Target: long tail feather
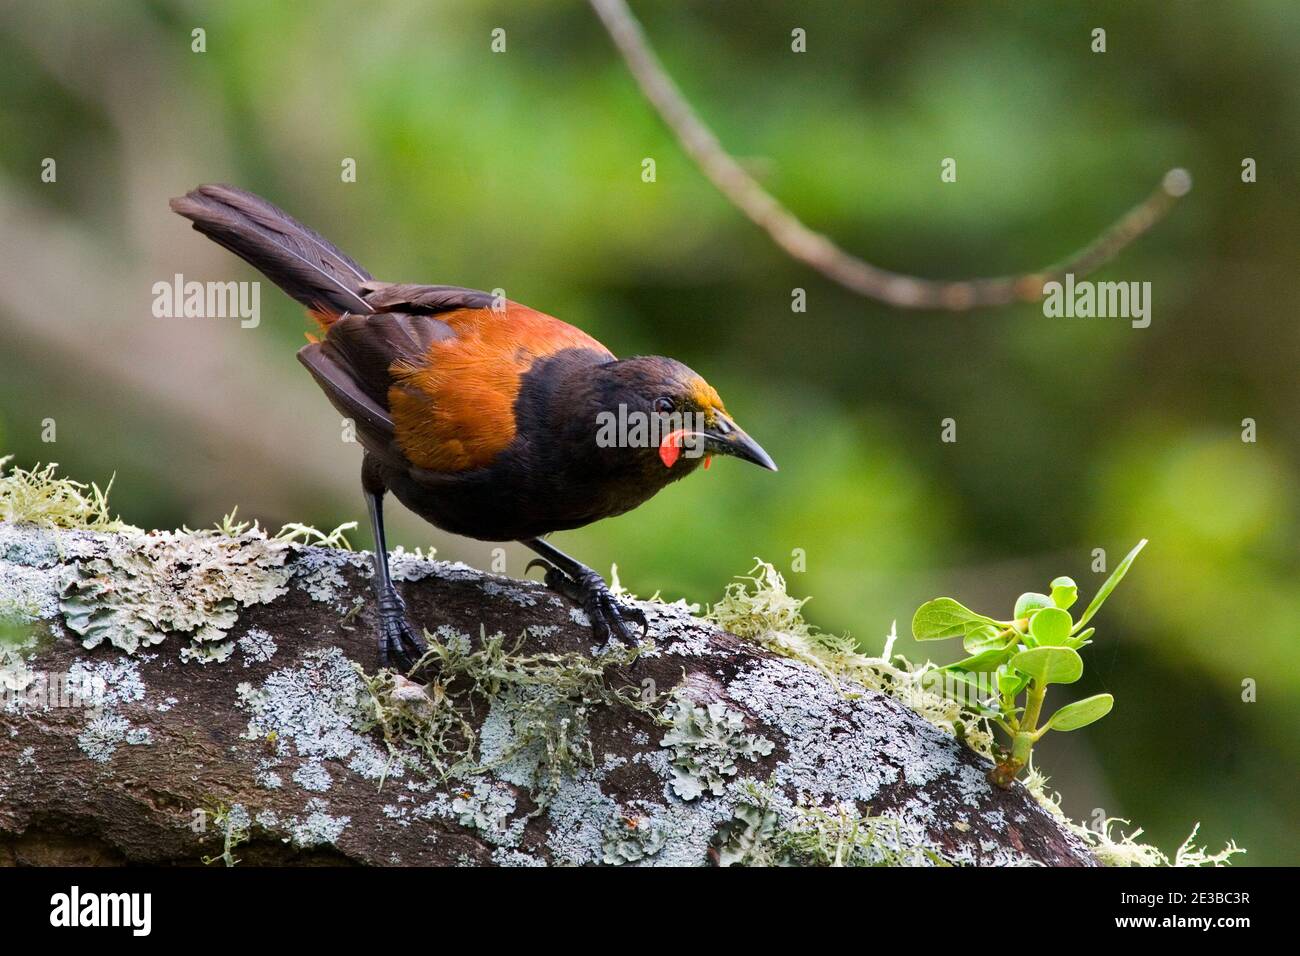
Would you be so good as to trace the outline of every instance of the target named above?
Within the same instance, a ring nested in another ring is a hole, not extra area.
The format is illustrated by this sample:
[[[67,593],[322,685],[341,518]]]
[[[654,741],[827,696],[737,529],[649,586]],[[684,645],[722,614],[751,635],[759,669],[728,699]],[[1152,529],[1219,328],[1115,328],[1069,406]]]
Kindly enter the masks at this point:
[[[198,187],[182,197],[170,200],[172,210],[192,221],[194,228],[253,265],[292,297],[309,308],[326,325],[343,313],[369,313],[374,311],[361,295],[361,286],[372,278],[363,268],[320,235],[260,197],[229,185],[211,184]]]

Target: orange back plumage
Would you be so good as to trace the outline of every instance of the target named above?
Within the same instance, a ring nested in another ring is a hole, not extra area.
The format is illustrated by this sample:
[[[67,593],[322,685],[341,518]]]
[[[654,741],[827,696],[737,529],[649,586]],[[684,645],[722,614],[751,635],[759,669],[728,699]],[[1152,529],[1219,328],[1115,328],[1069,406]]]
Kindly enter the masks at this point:
[[[391,369],[393,383],[387,395],[399,446],[407,458],[418,467],[440,472],[457,472],[485,466],[516,438],[515,405],[523,377],[537,360],[571,348],[593,350],[614,357],[600,342],[573,326],[517,303],[507,302],[504,309],[462,309],[437,316],[454,330],[455,337],[432,343],[420,364],[395,363]]]

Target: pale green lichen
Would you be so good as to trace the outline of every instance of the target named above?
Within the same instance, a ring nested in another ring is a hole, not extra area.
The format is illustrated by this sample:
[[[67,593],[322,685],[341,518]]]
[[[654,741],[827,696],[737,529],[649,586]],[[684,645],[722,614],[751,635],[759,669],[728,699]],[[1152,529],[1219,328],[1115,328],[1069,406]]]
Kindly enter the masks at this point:
[[[138,703],[145,698],[146,688],[138,663],[130,658],[121,656],[116,659],[82,659],[74,661],[68,668],[68,679],[71,686],[77,688],[79,698],[96,706],[113,708],[123,704]]]
[[[76,660],[69,666],[66,683],[71,690],[71,699],[86,708],[88,720],[77,739],[79,748],[91,759],[100,763],[107,763],[121,745],[147,745],[152,743],[152,734],[147,727],[135,728],[119,709],[122,705],[138,703],[145,698],[145,686],[136,661],[126,657],[115,660]]]
[[[960,744],[880,694],[844,694],[858,685],[845,684],[838,688],[809,667],[784,658],[759,658],[743,669],[726,688],[729,697],[757,719],[786,737],[786,752],[772,772],[776,783],[792,792],[814,795],[825,801],[851,799],[867,804],[877,799],[882,788],[904,781],[921,798],[927,785],[940,781],[967,805],[978,801],[990,791],[976,764],[963,760]],[[933,808],[917,806],[915,816]]]
[[[425,635],[429,648],[420,665],[436,677],[423,688],[385,670],[372,677],[361,672],[367,693],[361,704],[366,714],[364,728],[379,727],[392,754],[399,755],[405,747],[420,755],[440,778],[498,771],[528,787],[540,811],[565,777],[594,764],[590,741],[589,718],[593,706],[620,705],[647,711],[635,688],[613,688],[606,679],[609,668],[629,665],[653,645],[629,648],[618,646],[595,658],[575,653],[518,654],[523,638],[508,649],[503,634],[488,635],[481,630],[478,650],[472,650],[468,637],[444,628]],[[471,758],[478,738],[470,721],[475,700],[491,702],[492,710],[484,727],[485,741],[477,761]]]
[[[504,847],[515,847],[521,839],[527,822],[527,817],[510,818],[516,813],[517,801],[513,788],[499,781],[481,779],[474,782],[471,789],[458,791],[450,801],[443,798],[434,802],[435,810],[441,815],[455,819],[458,823],[479,833],[487,842]]]
[[[640,862],[661,852],[667,843],[667,835],[662,827],[652,819],[628,816],[619,818],[604,829],[602,836],[602,861],[610,865],[621,865]]]
[[[367,717],[366,688],[354,665],[338,647],[315,649],[302,654],[295,664],[272,672],[258,688],[243,682],[236,689],[238,705],[250,714],[245,740],[262,742],[273,749],[275,759],[266,758],[258,767],[257,783],[272,790],[282,785],[281,763],[296,758],[307,761],[309,767],[327,760],[346,761],[347,767],[367,779],[381,780],[387,775],[401,776],[403,767],[391,767],[384,753],[363,729]],[[310,769],[302,773],[289,772],[297,784],[311,791],[324,783],[319,772]]]
[[[30,638],[53,637],[50,628],[44,622],[57,616],[63,575],[62,552],[68,533],[26,525],[0,523],[0,642],[14,645],[27,642]]]
[[[180,652],[180,658],[183,662],[200,664],[223,663],[230,659],[233,653],[234,645],[232,641],[215,638],[207,643],[197,637],[194,642],[182,648]]]
[[[723,867],[736,865],[749,866],[762,866],[781,865],[785,862],[774,848],[782,828],[780,814],[765,801],[755,800],[738,803],[732,816],[718,831],[716,849],[718,865]]]
[[[884,799],[890,800],[888,815],[897,827],[897,845],[941,847],[935,832],[967,819],[979,824],[982,832],[1006,830],[981,765],[955,740],[888,697],[846,682],[838,688],[814,670],[792,660],[765,656],[751,659],[726,688],[727,696],[753,718],[783,735],[785,753],[773,765],[768,784],[782,795],[797,795],[807,805],[837,816],[840,805],[862,809]],[[944,854],[950,862],[986,865],[1028,865],[1036,860],[1033,851],[1008,840],[999,842],[959,837]],[[1070,853],[1080,853],[1085,847],[1071,836],[1064,841]],[[1046,811],[1033,807],[1028,812],[1047,824]],[[798,822],[791,804],[787,826]]]
[[[633,755],[632,760],[610,754],[594,768],[585,769],[563,783],[548,808],[546,845],[555,863],[562,865],[586,865],[604,862],[606,853],[614,849],[610,844],[621,842],[633,820],[638,832],[644,832],[648,848],[661,847],[635,861],[624,859],[623,865],[655,867],[699,866],[708,862],[708,851],[718,827],[730,816],[733,794],[718,798],[707,795],[688,803],[663,795],[663,787],[651,787],[646,798],[626,799],[629,789],[625,779],[614,785],[610,780],[611,774],[631,772],[630,765],[645,764],[653,770],[655,777],[666,782],[672,775],[665,752],[658,749]],[[612,792],[625,795],[622,803],[606,792],[607,785]],[[629,846],[623,849],[635,855]]]
[[[92,760],[99,763],[107,763],[115,752],[118,746],[125,743],[130,724],[126,718],[114,712],[106,712],[94,716],[78,736],[78,747]]]
[[[354,663],[354,668],[365,689],[358,699],[361,719],[358,729],[363,733],[379,728],[391,759],[400,761],[414,769],[423,770],[445,780],[467,760],[476,738],[474,729],[460,706],[451,696],[441,674],[422,687],[391,670],[382,670],[372,676]]]
[[[0,522],[49,529],[120,533],[119,539],[85,539],[74,541],[72,578],[61,581],[60,605],[69,627],[81,635],[87,649],[107,641],[130,653],[156,644],[172,632],[190,640],[180,653],[183,661],[202,663],[225,662],[234,648],[226,639],[241,606],[269,601],[283,593],[284,582],[292,575],[315,601],[331,600],[343,589],[342,566],[364,566],[365,556],[353,555],[346,533],[357,526],[351,521],[325,533],[302,523],[289,523],[271,537],[254,521],[240,521],[234,509],[210,529],[148,534],[119,520],[109,510],[107,489],[57,476],[55,463],[27,470],[7,467],[10,457],[0,458]],[[35,569],[64,559],[50,538],[50,555],[6,554],[7,558],[30,568],[33,588],[45,577]],[[0,551],[37,546],[27,537],[0,542]]]
[[[207,865],[220,860],[228,867],[234,866],[241,861],[232,854],[235,849],[248,841],[250,836],[251,820],[245,807],[237,803],[230,807],[219,804],[209,812],[222,844],[222,852],[215,856],[204,855],[201,859]]]
[[[87,484],[56,476],[57,463],[35,466],[31,471],[8,466],[13,456],[0,457],[0,521],[31,524],[46,528],[90,530],[107,532],[137,530],[121,522],[108,511],[107,497],[112,481],[103,490],[94,484]]]
[[[492,853],[492,860],[495,865],[503,867],[547,867],[546,859],[516,849],[504,847],[499,847]]]
[[[330,549],[353,550],[352,546],[345,533],[356,529],[357,521],[351,521],[340,525],[328,533],[322,532],[312,526],[300,523],[291,523],[283,526],[276,536],[274,540],[292,543],[297,543]]]
[[[572,778],[565,780],[553,796],[546,809],[548,828],[546,844],[552,860],[560,865],[579,866],[601,861],[605,828],[619,818],[621,810],[617,802],[602,790],[601,783],[609,767],[601,766],[582,770]]]
[[[670,728],[659,743],[672,750],[674,776],[671,785],[677,796],[686,801],[694,800],[707,791],[718,797],[724,792],[727,778],[737,774],[737,760],[755,761],[772,753],[775,745],[772,741],[757,735],[744,733],[743,715],[729,709],[718,700],[705,707],[698,706],[680,692],[672,698],[664,714]]]
[[[395,582],[400,581],[411,582],[421,580],[436,573],[439,565],[435,563],[436,548],[431,547],[426,550],[419,547],[409,551],[399,544],[389,554],[390,575]],[[463,568],[472,571],[463,565],[452,564],[445,566],[452,569]]]
[[[1024,783],[1061,825],[1084,840],[1100,861],[1107,866],[1128,867],[1215,867],[1232,865],[1232,856],[1248,852],[1230,840],[1222,850],[1211,854],[1207,848],[1193,844],[1202,824],[1196,823],[1189,835],[1171,858],[1157,847],[1137,842],[1137,838],[1144,832],[1140,827],[1126,834],[1119,825],[1130,826],[1130,821],[1120,818],[1106,818],[1098,828],[1087,827],[1069,818],[1060,807],[1060,796],[1047,790],[1048,778],[1031,764]]]
[[[341,524],[328,534],[303,523],[287,523],[271,540],[292,545],[295,553],[293,576],[298,587],[308,593],[314,601],[323,602],[333,600],[346,583],[339,571],[346,566],[363,567],[366,563],[365,556],[353,553],[352,546],[345,533],[358,527],[356,521]],[[243,521],[237,519],[238,508],[234,508],[208,531],[230,538],[240,539],[250,535],[266,537],[257,520]],[[186,534],[201,534],[183,526],[182,532]]]
[[[329,772],[320,760],[310,760],[296,768],[292,776],[293,781],[306,791],[319,792],[324,792],[330,789],[332,782]]]
[[[784,577],[770,564],[756,559],[757,563],[748,576],[741,576],[726,587],[723,598],[710,608],[706,618],[733,634],[751,640],[771,651],[809,665],[836,683],[846,680],[892,696],[936,726],[952,734],[982,756],[993,758],[993,737],[986,722],[963,711],[960,705],[931,689],[931,664],[914,665],[904,657],[892,653],[893,637],[889,638],[880,657],[863,654],[852,637],[822,633],[803,620],[802,608],[808,599],[789,595]]]
[[[267,632],[258,628],[253,628],[237,641],[244,656],[243,666],[247,668],[257,663],[264,663],[269,662],[278,650],[278,645],[272,636]]]
[[[803,804],[790,807],[776,792],[762,786],[748,785],[745,797],[737,803],[733,817],[719,829],[716,849],[718,865],[775,866],[945,866],[952,865],[931,847],[908,842],[899,821],[889,816],[861,815],[852,803],[840,803],[828,808]]]
[[[299,523],[290,523],[283,526],[273,539],[291,544],[313,545],[329,549],[339,549],[352,552],[352,546],[345,533],[357,528],[357,521],[352,521],[340,525],[331,532],[325,533],[310,525]],[[240,538],[250,533],[264,534],[257,520],[242,521],[237,518],[238,507],[235,507],[209,530],[227,537]],[[187,534],[198,533],[184,525],[181,530]]]
[[[61,594],[61,609],[69,628],[82,636],[84,646],[91,649],[106,641],[129,654],[162,642],[170,634],[189,642],[181,657],[201,662],[227,660],[234,645],[228,639],[240,608],[271,601],[284,593],[292,570],[285,565],[289,546],[253,530],[235,539],[216,532],[127,534],[99,542],[91,555],[75,561]]]
[[[285,823],[289,832],[288,842],[299,848],[308,849],[320,846],[336,844],[351,820],[349,816],[334,816],[330,814],[328,805],[322,798],[313,798],[306,804],[304,817],[293,817]]]
[[[344,596],[347,582],[342,571],[348,568],[364,568],[369,564],[364,555],[349,552],[316,548],[302,548],[296,556],[294,562],[294,582],[296,587],[306,593],[315,602],[331,602],[340,600]],[[346,610],[340,603],[339,610]]]
[[[1129,821],[1117,818],[1108,818],[1103,822],[1101,830],[1082,834],[1092,845],[1094,853],[1107,865],[1125,867],[1151,867],[1170,866],[1179,867],[1224,866],[1231,865],[1231,856],[1247,852],[1231,841],[1218,853],[1209,853],[1206,848],[1193,844],[1200,827],[1199,821],[1184,842],[1176,851],[1172,859],[1154,846],[1137,842],[1136,838],[1144,832],[1140,827],[1127,834],[1118,825],[1129,825]]]
[[[35,681],[36,676],[27,665],[27,654],[37,641],[29,624],[33,616],[29,607],[15,605],[0,606],[0,699],[13,698],[25,691]]]
[[[238,506],[224,516],[210,530],[228,537],[237,538],[250,531],[261,530],[257,520],[249,521],[241,521],[237,519]],[[188,534],[198,533],[194,530],[182,525],[181,532]]]
[[[781,835],[782,852],[796,865],[811,866],[951,866],[938,852],[927,845],[908,843],[899,820],[886,815],[860,816],[851,804],[838,804],[830,811],[817,807],[800,807],[801,820],[795,827]]]
[[[820,633],[803,619],[802,608],[806,601],[789,595],[784,578],[772,565],[757,559],[753,570],[726,587],[723,598],[709,610],[706,618],[738,636],[747,638],[771,651],[813,667],[834,682],[850,681],[893,697],[936,726],[948,732],[978,754],[993,760],[993,738],[984,720],[965,711],[956,703],[933,690],[929,676],[935,667],[929,661],[919,665],[891,652],[895,636],[892,630],[879,657],[862,654],[850,638]],[[1068,830],[1083,840],[1101,861],[1107,865],[1162,866],[1226,865],[1234,854],[1246,852],[1230,842],[1224,850],[1213,854],[1192,845],[1196,829],[1172,859],[1157,848],[1135,842],[1141,830],[1111,838],[1109,823],[1099,832],[1070,820],[1059,807],[1059,797],[1046,790],[1047,778],[1032,768],[1023,782],[1031,795]]]

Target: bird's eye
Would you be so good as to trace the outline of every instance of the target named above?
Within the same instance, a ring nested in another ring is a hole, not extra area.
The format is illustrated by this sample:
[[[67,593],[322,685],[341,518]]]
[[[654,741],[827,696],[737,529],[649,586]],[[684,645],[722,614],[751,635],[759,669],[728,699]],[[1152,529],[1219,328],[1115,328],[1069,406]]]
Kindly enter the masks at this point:
[[[674,404],[671,399],[664,397],[660,397],[655,400],[654,405],[654,410],[659,413],[671,413],[674,409]]]

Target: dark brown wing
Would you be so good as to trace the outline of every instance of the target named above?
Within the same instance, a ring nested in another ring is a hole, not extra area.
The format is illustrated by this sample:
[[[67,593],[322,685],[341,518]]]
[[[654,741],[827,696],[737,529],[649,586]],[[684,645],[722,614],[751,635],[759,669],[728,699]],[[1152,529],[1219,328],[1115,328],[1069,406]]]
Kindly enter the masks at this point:
[[[438,313],[490,306],[493,300],[489,293],[458,287],[367,282],[358,287],[365,306],[374,311],[363,314],[344,313],[330,320],[323,340],[300,349],[298,359],[304,364],[341,414],[355,421],[359,440],[367,450],[399,465],[402,455],[394,441],[396,435],[388,393],[394,382],[393,367],[408,369],[426,365],[432,344],[457,337],[451,326],[437,317]]]
[[[496,300],[490,293],[461,287],[442,285],[423,285],[367,281],[359,289],[368,306],[376,312],[387,313],[395,312],[428,315],[462,309],[478,309],[491,308]]]

